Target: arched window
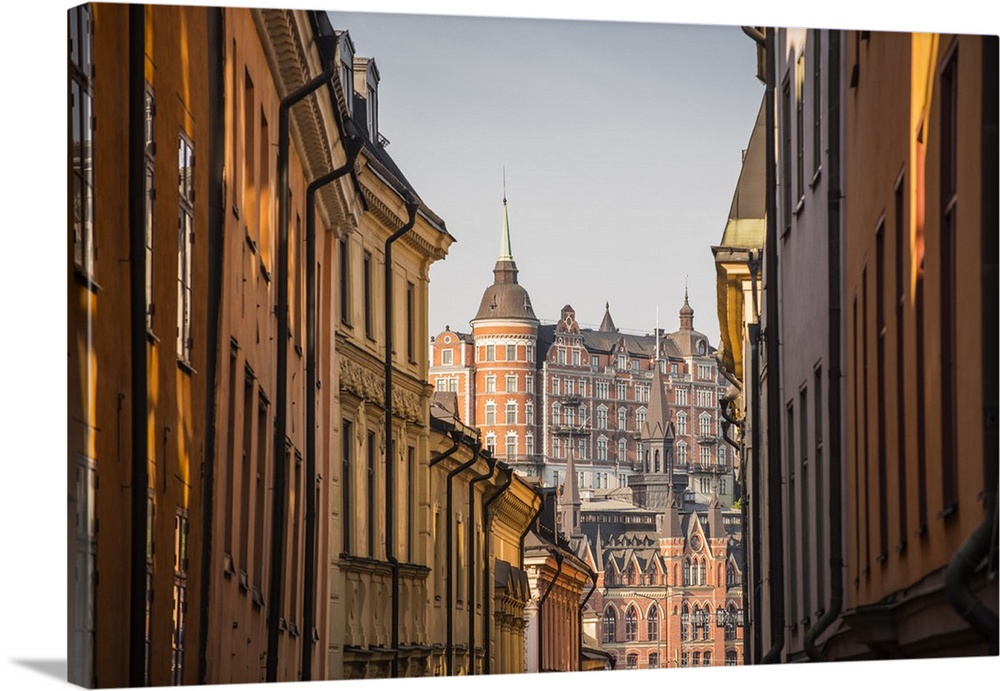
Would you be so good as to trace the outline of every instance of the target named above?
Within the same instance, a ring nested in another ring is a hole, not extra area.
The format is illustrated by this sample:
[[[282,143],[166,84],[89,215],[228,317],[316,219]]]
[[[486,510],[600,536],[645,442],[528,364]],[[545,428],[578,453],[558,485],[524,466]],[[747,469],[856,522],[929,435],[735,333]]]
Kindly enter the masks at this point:
[[[682,610],[680,628],[680,637],[682,641],[688,640],[690,621],[690,613],[687,604],[683,604]]]
[[[735,569],[731,563],[727,565],[726,572],[726,583],[727,587],[732,587],[736,585],[735,574]]]
[[[626,639],[628,641],[633,641],[637,639],[638,625],[638,614],[636,609],[633,605],[628,608],[625,615]]]
[[[633,653],[627,654],[626,663],[626,669],[637,669],[638,665],[638,655]]]
[[[682,412],[678,412],[676,417],[677,435],[679,436],[683,436],[687,434],[686,428],[687,422],[687,417],[686,413]]]
[[[728,607],[728,615],[725,622],[725,640],[734,640],[736,637],[736,619],[737,615],[735,606],[731,603]]]
[[[705,651],[703,654],[703,659],[702,666],[711,666],[711,651]]]
[[[660,473],[661,469],[660,462],[660,452],[658,448],[654,452],[654,473]]]
[[[704,585],[706,581],[706,567],[705,558],[701,559],[699,564],[698,583],[700,585]]]
[[[687,465],[687,445],[682,441],[678,443],[676,456],[678,464],[683,465]]]
[[[737,654],[735,650],[730,650],[725,652],[725,666],[737,666]]]
[[[618,441],[618,461],[622,463],[626,462],[627,450],[627,440],[624,438],[620,438]]]
[[[658,669],[660,665],[659,664],[659,653],[650,653],[648,657],[648,669]]]
[[[712,421],[710,413],[702,413],[699,417],[699,434],[704,437],[711,436],[711,426]]]
[[[651,641],[659,640],[659,620],[657,607],[654,603],[650,608],[647,617],[647,639]]]
[[[627,427],[627,409],[624,407],[619,407],[617,412],[618,426],[618,431],[625,431]]]
[[[683,585],[692,585],[692,579],[691,575],[692,567],[690,558],[686,557],[684,561]]]
[[[603,638],[604,642],[614,642],[616,638],[615,627],[616,629],[616,616],[615,609],[610,605],[604,610],[603,625]]]

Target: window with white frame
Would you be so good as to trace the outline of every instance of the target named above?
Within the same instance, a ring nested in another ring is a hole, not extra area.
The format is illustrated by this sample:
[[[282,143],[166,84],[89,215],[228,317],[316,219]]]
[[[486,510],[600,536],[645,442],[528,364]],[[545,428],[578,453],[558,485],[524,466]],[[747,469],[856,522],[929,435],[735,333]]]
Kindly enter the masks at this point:
[[[566,352],[564,348],[557,348],[557,363],[561,365],[566,363]]]
[[[597,454],[598,460],[602,461],[607,460],[607,451],[608,443],[607,439],[603,436],[598,438],[597,445]]]
[[[485,379],[485,393],[492,393],[496,391],[496,379],[495,375],[487,375]]]
[[[642,384],[637,387],[637,396],[639,401],[644,402],[648,402],[650,393],[650,385],[646,384]]]
[[[683,405],[685,406],[688,405],[688,390],[685,388],[675,388],[675,404],[680,406]]]
[[[508,433],[506,436],[506,456],[511,459],[517,455],[517,437],[516,433]]]
[[[510,374],[505,376],[505,388],[506,392],[517,392],[517,376]]]
[[[617,411],[617,417],[618,429],[621,431],[625,431],[627,428],[627,410],[624,406],[620,406]]]
[[[453,365],[453,349],[446,349],[441,352],[442,359],[441,360],[443,365]]]
[[[525,444],[525,451],[526,455],[530,456],[534,455],[534,440],[533,436],[530,432],[526,435]]]
[[[704,437],[710,436],[712,432],[712,416],[708,413],[702,413],[699,417],[699,434]]]
[[[595,384],[595,394],[598,399],[607,399],[609,392],[609,386],[607,381],[599,380]]]
[[[533,402],[527,401],[525,404],[525,424],[530,425],[534,425]]]
[[[564,410],[565,424],[570,427],[575,426],[575,410],[571,407],[567,407],[565,411]]]
[[[637,409],[635,417],[636,417],[636,429],[640,430],[646,419],[647,410],[644,407]]]
[[[485,350],[485,361],[495,361],[495,345],[489,344],[491,345],[486,345]]]
[[[718,449],[717,454],[717,464],[720,466],[726,466],[726,460],[727,450],[725,444],[721,444]]]
[[[676,432],[678,436],[683,436],[687,434],[687,414],[683,412],[678,412],[676,416]]]
[[[525,391],[528,393],[534,393],[534,376],[531,374],[525,374]]]
[[[701,446],[699,449],[699,461],[702,466],[705,467],[709,466],[711,463],[711,447],[707,446]]]
[[[678,464],[683,465],[687,464],[687,444],[682,441],[677,444],[677,458]]]
[[[179,190],[178,257],[177,355],[184,362],[190,364],[193,346],[192,325],[192,257],[194,237],[194,203],[195,199],[194,180],[194,170],[195,156],[192,142],[182,131],[178,138],[178,186]]]
[[[607,408],[603,406],[599,406],[597,410],[597,429],[606,429],[608,420],[608,413]]]
[[[487,402],[485,408],[485,425],[496,425],[496,404],[493,402]]]
[[[566,395],[572,396],[575,392],[574,383],[572,379],[566,378],[564,382],[564,388]]]
[[[618,460],[622,462],[626,461],[627,453],[627,440],[624,438],[620,438],[618,441]]]
[[[530,344],[526,346],[526,360],[530,363],[534,362],[534,346]]]
[[[575,366],[579,366],[581,363],[580,351],[577,349],[572,350],[572,364]]]
[[[552,456],[555,458],[562,458],[562,450],[559,438],[554,436],[552,439]]]
[[[557,403],[552,405],[552,424],[557,427],[561,424],[561,406]]]
[[[513,425],[517,423],[517,403],[514,401],[507,401],[505,409],[505,419],[507,425]]]
[[[560,395],[560,379],[557,377],[553,377],[551,381],[551,392],[555,395]]]
[[[516,361],[516,344],[506,344],[506,361]]]
[[[494,433],[490,433],[486,435],[486,440],[485,442],[487,450],[489,451],[491,455],[495,454],[496,448],[496,437]]]
[[[617,399],[620,401],[624,401],[626,398],[626,386],[625,382],[618,382],[616,387],[617,389]]]
[[[618,354],[616,358],[616,365],[618,369],[622,370],[626,369],[627,360],[625,354]]]

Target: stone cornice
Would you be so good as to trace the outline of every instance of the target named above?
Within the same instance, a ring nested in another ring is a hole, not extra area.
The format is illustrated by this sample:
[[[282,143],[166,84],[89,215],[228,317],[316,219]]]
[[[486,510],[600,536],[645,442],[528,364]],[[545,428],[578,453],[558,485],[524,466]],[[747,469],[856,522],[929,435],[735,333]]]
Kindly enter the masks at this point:
[[[350,393],[364,401],[384,409],[385,395],[385,380],[382,373],[371,369],[358,362],[341,357],[339,369],[340,391]],[[419,394],[402,386],[393,386],[392,405],[394,415],[421,427],[425,426],[424,413],[426,399]]]
[[[403,226],[408,221],[400,216],[362,179],[362,190],[369,214],[391,232]],[[399,240],[423,257],[432,261],[443,259],[447,254],[447,248],[438,246],[426,240],[424,227],[426,223],[418,212],[415,230],[423,230],[424,232],[409,232]],[[434,233],[439,233],[434,229],[430,230]]]

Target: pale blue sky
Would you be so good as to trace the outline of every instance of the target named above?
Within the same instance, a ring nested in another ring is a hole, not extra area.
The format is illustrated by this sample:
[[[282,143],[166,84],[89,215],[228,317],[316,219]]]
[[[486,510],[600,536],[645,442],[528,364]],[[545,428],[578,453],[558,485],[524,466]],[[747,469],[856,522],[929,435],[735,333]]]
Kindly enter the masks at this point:
[[[457,240],[446,259],[431,269],[430,333],[450,325],[467,331],[498,254],[502,209],[502,169],[506,165],[508,205],[514,255],[539,319],[556,320],[564,303],[573,305],[582,324],[599,324],[607,300],[618,328],[652,331],[658,305],[661,326],[675,330],[687,277],[697,328],[717,340],[713,260],[709,247],[720,239],[745,148],[763,93],[763,85],[755,78],[755,45],[738,27],[331,12],[333,25],[350,32],[359,56],[374,57],[380,71],[380,132],[391,141],[388,151],[427,204],[442,217]]]

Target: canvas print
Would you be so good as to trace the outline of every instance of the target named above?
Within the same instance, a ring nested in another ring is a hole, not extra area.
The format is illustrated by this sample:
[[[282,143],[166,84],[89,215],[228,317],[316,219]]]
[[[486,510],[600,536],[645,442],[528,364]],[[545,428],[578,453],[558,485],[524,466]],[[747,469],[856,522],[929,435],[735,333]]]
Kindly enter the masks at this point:
[[[657,669],[997,655],[998,40],[996,36],[748,26],[698,26],[350,13],[320,10],[88,3],[67,10],[68,678],[86,688]]]

